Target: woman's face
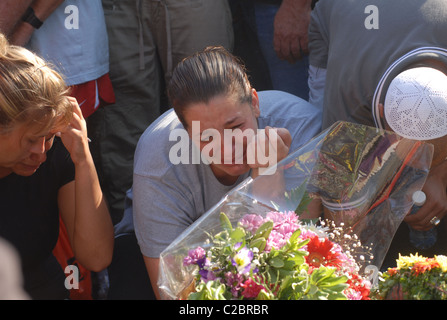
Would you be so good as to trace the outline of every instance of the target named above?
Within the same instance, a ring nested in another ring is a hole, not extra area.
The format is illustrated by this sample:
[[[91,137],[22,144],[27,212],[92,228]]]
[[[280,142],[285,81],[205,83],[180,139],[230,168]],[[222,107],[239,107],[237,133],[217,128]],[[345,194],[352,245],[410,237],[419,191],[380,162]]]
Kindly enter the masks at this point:
[[[233,184],[239,176],[249,171],[250,167],[247,163],[247,144],[252,134],[256,134],[257,128],[257,119],[260,113],[258,96],[255,90],[253,90],[251,103],[242,104],[232,96],[218,96],[209,101],[209,103],[198,103],[191,105],[185,109],[184,114],[185,121],[188,125],[187,131],[192,140],[198,145],[203,157],[209,158],[211,168],[217,179],[225,184]]]
[[[14,125],[13,129],[6,134],[0,134],[0,178],[4,177],[14,172],[18,175],[27,176],[34,174],[39,167],[46,159],[46,153],[52,146],[54,139],[54,133],[38,125],[27,122],[28,123],[18,123]]]

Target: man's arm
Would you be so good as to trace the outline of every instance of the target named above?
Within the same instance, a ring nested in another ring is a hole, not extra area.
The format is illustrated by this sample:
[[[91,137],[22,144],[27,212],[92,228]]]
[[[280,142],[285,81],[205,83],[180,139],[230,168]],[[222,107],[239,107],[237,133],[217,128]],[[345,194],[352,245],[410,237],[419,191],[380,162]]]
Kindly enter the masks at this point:
[[[447,213],[447,161],[445,161],[431,169],[422,190],[426,193],[427,199],[424,205],[414,214],[406,216],[404,220],[416,230],[428,230],[434,226],[429,222],[432,218],[436,217],[442,220]]]
[[[327,31],[325,27],[325,19],[321,17],[319,8],[316,8],[312,13],[309,28],[309,76],[308,80],[309,92],[309,102],[314,105],[322,109],[324,104],[324,96],[327,68],[327,64],[329,47]]]
[[[0,3],[0,30],[8,39],[10,35],[13,31],[16,25],[21,19],[22,16],[33,1],[34,0],[2,0]]]
[[[22,16],[28,7],[27,5],[23,11],[15,25],[15,29],[13,31],[10,35],[10,42],[13,44],[23,46],[27,44],[32,35],[35,30],[33,26],[28,23],[21,20]],[[34,0],[29,6],[33,9],[36,17],[42,22],[46,20],[65,0]],[[20,2],[31,2],[29,1],[17,1]]]
[[[150,258],[143,255],[143,257],[145,264],[150,280],[153,290],[157,300],[161,299],[160,294],[158,290],[158,286],[157,281],[158,283],[159,265],[159,258]]]
[[[275,51],[280,59],[286,60],[292,63],[302,58],[302,54],[308,54],[308,29],[310,20],[312,0],[283,0],[274,20],[274,39],[273,43]]]

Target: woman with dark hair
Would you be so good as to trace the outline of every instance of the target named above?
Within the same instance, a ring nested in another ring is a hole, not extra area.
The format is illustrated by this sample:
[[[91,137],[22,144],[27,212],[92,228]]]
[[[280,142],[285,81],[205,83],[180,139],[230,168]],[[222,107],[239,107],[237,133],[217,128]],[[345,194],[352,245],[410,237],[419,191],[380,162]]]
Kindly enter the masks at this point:
[[[321,116],[319,110],[300,98],[283,92],[275,91],[258,92],[251,86],[244,68],[240,61],[222,47],[209,47],[178,63],[168,87],[168,95],[173,107],[150,126],[141,137],[135,155],[133,190],[128,195],[134,205],[128,205],[128,214],[133,213],[136,236],[154,289],[157,283],[159,255],[178,235],[214,205],[228,192],[245,179],[261,174],[264,167],[271,167],[287,156],[289,152],[296,149],[320,132]],[[259,150],[263,150],[269,161],[261,161]],[[124,221],[132,222],[131,218],[125,216]]]

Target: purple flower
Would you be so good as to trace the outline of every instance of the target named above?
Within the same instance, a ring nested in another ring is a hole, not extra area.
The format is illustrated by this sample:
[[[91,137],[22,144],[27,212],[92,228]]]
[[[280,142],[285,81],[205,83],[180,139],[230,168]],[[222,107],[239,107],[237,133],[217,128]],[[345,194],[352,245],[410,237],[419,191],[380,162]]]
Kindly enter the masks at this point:
[[[231,272],[227,272],[226,274],[225,272],[226,285],[232,290],[230,290],[233,296],[234,297],[238,297],[241,289],[241,284],[243,283],[244,279],[243,275],[238,274],[234,274]]]
[[[203,269],[199,270],[199,275],[200,273],[201,279],[205,282],[206,282],[217,279],[216,275],[211,271],[206,269]]]
[[[244,247],[238,251],[234,256],[232,260],[232,264],[237,268],[238,273],[248,273],[250,270],[251,266],[251,262],[253,258],[253,252],[245,247]],[[241,243],[237,243],[239,244],[236,244],[236,249],[240,247]]]
[[[202,248],[200,246],[195,249],[189,251],[188,256],[185,257],[183,262],[184,266],[192,265],[195,264],[199,265],[200,269],[201,267],[202,269],[205,262],[206,255],[206,251]]]

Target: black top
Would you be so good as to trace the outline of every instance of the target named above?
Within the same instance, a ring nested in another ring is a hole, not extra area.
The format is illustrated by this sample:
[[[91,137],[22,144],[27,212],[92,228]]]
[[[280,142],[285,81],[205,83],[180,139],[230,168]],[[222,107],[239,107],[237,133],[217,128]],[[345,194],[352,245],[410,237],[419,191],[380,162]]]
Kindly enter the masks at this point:
[[[59,138],[55,138],[54,145],[47,153],[47,159],[34,174],[28,177],[19,176],[13,173],[0,180],[0,237],[5,238],[18,250],[21,260],[25,282],[25,290],[35,299],[51,299],[64,298],[66,294],[64,283],[65,276],[62,269],[52,253],[58,239],[59,231],[59,216],[57,199],[58,191],[61,187],[74,179],[74,166],[68,152]]]

